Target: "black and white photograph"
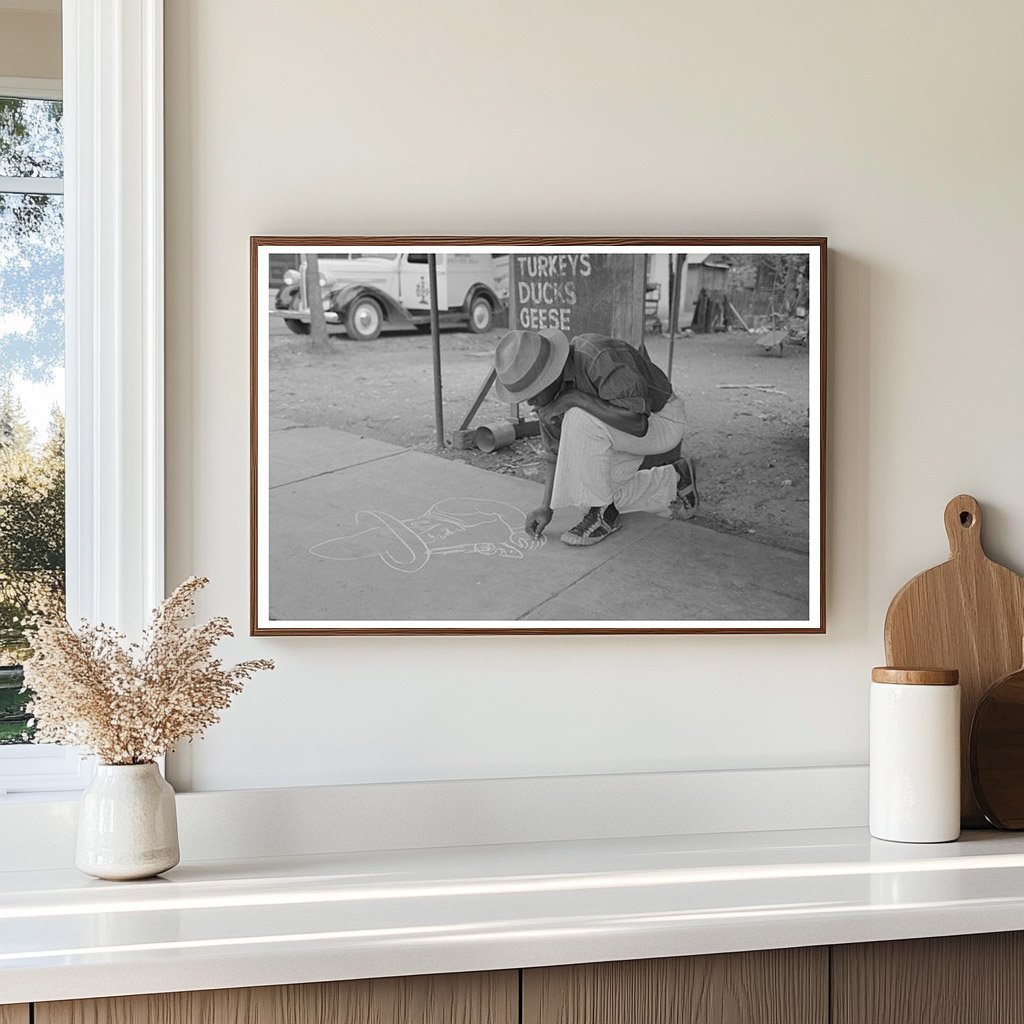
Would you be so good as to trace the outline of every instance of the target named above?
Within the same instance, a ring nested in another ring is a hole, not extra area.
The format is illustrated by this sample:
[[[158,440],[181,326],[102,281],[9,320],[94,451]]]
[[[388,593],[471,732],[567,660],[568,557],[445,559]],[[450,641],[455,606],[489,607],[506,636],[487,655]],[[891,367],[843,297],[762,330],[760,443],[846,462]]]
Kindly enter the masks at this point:
[[[252,242],[252,633],[261,634],[372,632],[823,632],[824,239],[374,239],[253,237]]]

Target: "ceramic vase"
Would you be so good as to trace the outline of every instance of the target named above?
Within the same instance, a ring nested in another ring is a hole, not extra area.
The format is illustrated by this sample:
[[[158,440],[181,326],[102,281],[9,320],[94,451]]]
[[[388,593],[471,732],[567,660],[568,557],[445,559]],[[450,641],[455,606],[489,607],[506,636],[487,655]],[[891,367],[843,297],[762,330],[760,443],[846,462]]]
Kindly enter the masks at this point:
[[[152,877],[175,866],[180,861],[174,791],[163,778],[156,764],[152,762],[138,765],[97,765],[94,780],[81,797],[75,865],[83,872],[98,878],[113,880],[126,880]]]

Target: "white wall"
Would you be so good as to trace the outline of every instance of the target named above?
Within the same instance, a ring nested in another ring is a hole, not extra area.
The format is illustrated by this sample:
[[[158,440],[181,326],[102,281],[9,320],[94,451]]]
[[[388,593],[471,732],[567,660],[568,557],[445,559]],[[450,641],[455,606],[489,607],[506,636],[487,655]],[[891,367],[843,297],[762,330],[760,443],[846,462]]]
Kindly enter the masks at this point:
[[[247,468],[248,236],[275,233],[825,234],[831,239],[828,634],[820,637],[308,638],[233,642],[231,656],[273,656],[279,669],[251,685],[190,759],[196,789],[561,773],[859,763],[865,761],[868,669],[882,659],[881,628],[889,596],[910,574],[944,558],[943,504],[961,490],[983,500],[990,554],[1024,569],[1024,430],[1015,399],[1024,375],[1020,298],[1024,269],[1022,11],[1019,2],[651,2],[418,2],[167,0],[168,206],[168,571],[171,584],[195,570],[213,578],[204,611],[228,613],[243,634],[247,620]]]

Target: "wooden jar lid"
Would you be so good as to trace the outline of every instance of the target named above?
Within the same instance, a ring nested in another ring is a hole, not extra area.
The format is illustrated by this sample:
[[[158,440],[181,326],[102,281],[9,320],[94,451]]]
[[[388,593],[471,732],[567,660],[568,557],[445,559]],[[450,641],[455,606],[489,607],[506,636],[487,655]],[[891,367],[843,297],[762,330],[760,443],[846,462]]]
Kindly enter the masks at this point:
[[[874,667],[871,676],[873,682],[891,684],[942,685],[957,685],[959,681],[959,672],[955,669],[904,669],[889,667]]]

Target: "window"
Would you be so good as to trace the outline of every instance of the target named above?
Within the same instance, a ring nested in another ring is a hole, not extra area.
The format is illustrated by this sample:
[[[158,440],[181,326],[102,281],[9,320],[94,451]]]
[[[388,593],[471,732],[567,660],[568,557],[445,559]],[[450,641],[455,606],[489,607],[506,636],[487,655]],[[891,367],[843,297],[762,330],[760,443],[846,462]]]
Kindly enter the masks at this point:
[[[32,724],[24,705],[31,696],[22,692],[23,674],[19,663],[31,652],[31,636],[24,623],[28,612],[42,604],[63,606],[65,584],[64,429],[64,262],[63,105],[54,83],[7,83],[0,79],[0,757],[0,794],[17,777],[29,789],[68,788],[79,775],[75,754],[50,746],[31,746]]]
[[[58,99],[5,96],[0,83],[0,745],[30,740],[32,727],[24,708],[19,662],[30,652],[31,639],[25,628],[26,616],[40,602],[63,604],[65,565],[64,550],[63,295],[63,145],[62,102]]]

